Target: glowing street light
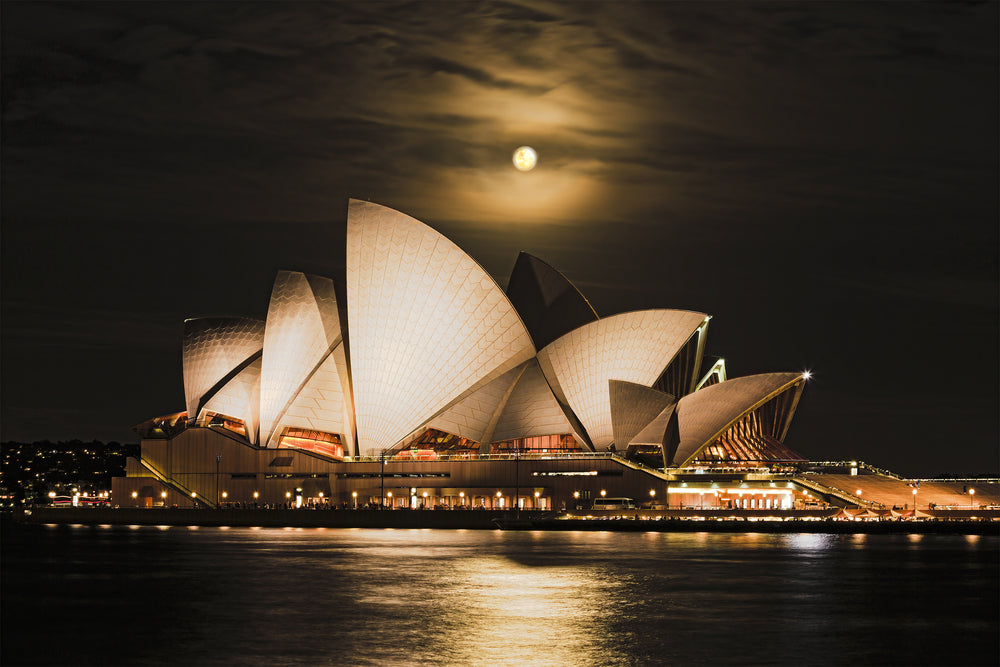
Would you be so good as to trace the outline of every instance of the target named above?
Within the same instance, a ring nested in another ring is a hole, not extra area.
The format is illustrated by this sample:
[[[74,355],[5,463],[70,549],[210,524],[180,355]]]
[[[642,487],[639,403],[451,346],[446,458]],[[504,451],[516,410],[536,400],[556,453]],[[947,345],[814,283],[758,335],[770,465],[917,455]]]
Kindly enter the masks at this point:
[[[254,490],[253,496],[255,500],[259,498],[259,492],[255,491]]]
[[[357,492],[353,490],[352,495],[355,511],[357,508]]]
[[[600,494],[602,497],[603,499],[606,495],[606,490],[602,489],[600,492]]]
[[[53,490],[48,493],[48,497],[51,498],[55,498],[56,494]],[[133,492],[133,497],[135,497],[135,492]]]
[[[649,492],[649,494],[651,498],[655,498],[656,493],[655,490],[651,489]]]
[[[228,493],[225,491],[223,491],[221,495],[223,500],[227,499],[228,497]]]
[[[975,491],[974,487],[969,489],[970,499],[970,507],[974,506],[974,499]]]
[[[460,496],[462,506],[464,507],[465,503],[465,494],[464,492],[460,492],[459,496]]]
[[[394,509],[392,502],[393,494],[390,490],[387,494],[388,500],[388,502],[390,509]]]
[[[138,492],[134,491],[131,493],[131,497],[134,499],[138,498],[137,497],[137,493]]]
[[[168,492],[164,491],[162,492],[161,493],[161,498],[166,499],[167,497],[167,493]]]

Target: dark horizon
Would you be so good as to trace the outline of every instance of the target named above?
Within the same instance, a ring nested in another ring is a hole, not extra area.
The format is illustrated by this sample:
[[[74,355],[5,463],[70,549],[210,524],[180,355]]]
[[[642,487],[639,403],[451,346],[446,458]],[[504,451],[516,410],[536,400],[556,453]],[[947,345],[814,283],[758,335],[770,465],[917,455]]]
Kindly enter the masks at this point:
[[[730,377],[777,371],[812,371],[786,443],[812,460],[857,458],[908,476],[999,472],[998,291],[1000,4],[966,3],[459,4],[7,3],[0,5],[3,73],[2,316],[2,440],[138,440],[128,427],[151,417],[183,409],[181,338],[183,319],[210,314],[264,316],[274,274],[284,268],[341,279],[348,197],[370,200],[410,214],[452,239],[504,285],[521,249],[563,271],[602,315],[661,306],[711,314],[706,355],[725,357]],[[521,144],[536,148],[540,165],[531,173],[514,171],[510,153]]]

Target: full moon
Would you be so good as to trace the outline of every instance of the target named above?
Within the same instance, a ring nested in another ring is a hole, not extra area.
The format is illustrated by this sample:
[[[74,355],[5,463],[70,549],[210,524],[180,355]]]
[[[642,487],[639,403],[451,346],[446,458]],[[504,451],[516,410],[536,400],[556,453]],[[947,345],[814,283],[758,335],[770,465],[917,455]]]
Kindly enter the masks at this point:
[[[535,167],[537,163],[537,154],[535,150],[528,146],[521,146],[514,151],[513,156],[513,165],[520,171],[529,171]]]

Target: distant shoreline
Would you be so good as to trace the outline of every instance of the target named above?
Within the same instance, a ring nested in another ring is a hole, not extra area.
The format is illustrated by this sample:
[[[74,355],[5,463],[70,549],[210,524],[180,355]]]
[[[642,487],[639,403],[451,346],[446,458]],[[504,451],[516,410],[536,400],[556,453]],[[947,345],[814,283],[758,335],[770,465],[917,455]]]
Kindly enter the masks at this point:
[[[754,516],[699,519],[664,517],[655,519],[627,518],[559,518],[551,513],[524,511],[518,516],[512,512],[495,510],[348,510],[222,509],[62,508],[43,507],[15,513],[13,519],[23,524],[94,525],[129,525],[164,526],[337,528],[517,530],[655,532],[823,533],[840,534],[960,534],[1000,536],[1000,521],[967,519],[903,521],[890,520],[848,521],[816,518],[812,516],[788,517],[783,520]]]

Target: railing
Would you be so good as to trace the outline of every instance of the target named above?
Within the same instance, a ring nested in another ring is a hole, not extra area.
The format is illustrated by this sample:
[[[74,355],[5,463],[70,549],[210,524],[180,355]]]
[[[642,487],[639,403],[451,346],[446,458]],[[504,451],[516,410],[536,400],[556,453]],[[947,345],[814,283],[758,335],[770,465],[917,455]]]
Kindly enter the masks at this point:
[[[858,460],[852,460],[848,461],[811,461],[806,464],[810,466],[827,467],[832,467],[855,468],[866,470],[873,473],[898,480],[905,480],[905,478],[887,469],[880,468],[871,464]]]
[[[801,476],[797,476],[793,478],[795,483],[813,490],[819,493],[836,496],[842,500],[861,507],[865,507],[873,509],[885,509],[885,505],[879,502],[862,498],[849,492],[836,487],[824,484],[811,479],[806,479]]]
[[[665,481],[669,481],[672,476],[661,470],[650,467],[638,462],[629,460],[625,458],[612,453],[611,459],[616,461],[626,466],[642,472],[644,472]]]
[[[196,498],[205,504],[214,508],[216,505],[202,496],[192,496],[193,492],[172,478],[168,477],[149,462],[141,458],[138,461],[155,476],[159,481],[172,488],[184,495],[190,498]]]
[[[401,457],[397,454],[387,455],[383,458],[379,456],[366,456],[344,457],[343,461],[349,463],[361,462],[370,463],[378,463],[384,460],[387,463],[414,462],[461,461],[540,460],[587,460],[620,458],[613,452],[579,452],[565,453],[554,452],[550,453],[515,453],[467,455],[438,455],[432,458],[411,458]]]

